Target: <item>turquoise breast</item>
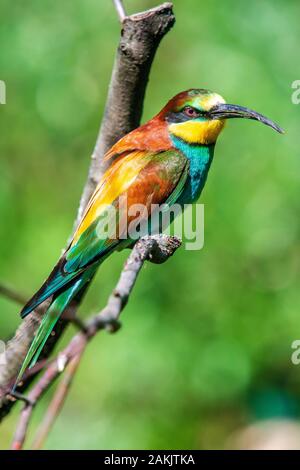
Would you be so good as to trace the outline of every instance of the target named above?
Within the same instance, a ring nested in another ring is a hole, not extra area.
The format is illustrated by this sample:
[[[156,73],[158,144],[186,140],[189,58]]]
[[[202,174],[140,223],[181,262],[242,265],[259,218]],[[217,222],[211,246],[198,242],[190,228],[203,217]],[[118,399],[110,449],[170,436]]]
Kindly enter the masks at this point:
[[[190,166],[189,169],[189,174],[184,189],[177,202],[181,204],[187,204],[195,202],[199,197],[204,186],[213,157],[214,151],[214,145],[204,146],[206,145],[191,145],[186,143],[180,139],[172,136],[172,144],[188,158]]]

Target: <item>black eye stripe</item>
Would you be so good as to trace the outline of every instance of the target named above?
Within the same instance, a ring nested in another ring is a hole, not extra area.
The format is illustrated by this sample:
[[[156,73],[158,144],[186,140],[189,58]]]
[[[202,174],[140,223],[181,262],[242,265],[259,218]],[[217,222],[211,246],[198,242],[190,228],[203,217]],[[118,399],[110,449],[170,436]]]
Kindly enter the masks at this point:
[[[188,116],[185,111],[187,107],[186,105],[184,108],[177,112],[170,112],[166,117],[166,121],[169,123],[178,123],[188,121],[194,118],[191,116]],[[208,112],[205,111],[201,112],[194,108],[198,115],[194,117],[195,118],[200,117],[204,117],[208,116]],[[189,105],[188,108],[193,108]]]

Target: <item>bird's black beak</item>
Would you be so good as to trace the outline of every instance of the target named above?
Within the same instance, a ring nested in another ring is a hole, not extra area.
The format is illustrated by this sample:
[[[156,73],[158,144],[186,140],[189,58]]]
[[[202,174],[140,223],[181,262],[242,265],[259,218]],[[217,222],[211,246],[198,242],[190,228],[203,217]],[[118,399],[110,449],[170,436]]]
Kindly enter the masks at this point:
[[[284,130],[271,120],[264,116],[248,108],[237,105],[227,104],[219,104],[211,109],[209,112],[211,119],[221,119],[242,118],[256,120],[261,122],[272,128],[283,135]]]

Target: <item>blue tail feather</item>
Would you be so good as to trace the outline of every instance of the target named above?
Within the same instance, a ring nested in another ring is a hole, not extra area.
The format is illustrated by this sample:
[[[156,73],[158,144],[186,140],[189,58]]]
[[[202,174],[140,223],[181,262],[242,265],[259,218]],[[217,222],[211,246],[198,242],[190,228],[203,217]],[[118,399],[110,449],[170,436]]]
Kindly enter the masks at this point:
[[[93,276],[98,266],[93,266],[82,273],[78,279],[74,280],[71,286],[55,297],[42,319],[41,323],[29,349],[23,363],[15,384],[14,389],[28,367],[32,367],[37,361],[45,344],[49,337],[58,320],[68,305],[76,296],[84,286]]]

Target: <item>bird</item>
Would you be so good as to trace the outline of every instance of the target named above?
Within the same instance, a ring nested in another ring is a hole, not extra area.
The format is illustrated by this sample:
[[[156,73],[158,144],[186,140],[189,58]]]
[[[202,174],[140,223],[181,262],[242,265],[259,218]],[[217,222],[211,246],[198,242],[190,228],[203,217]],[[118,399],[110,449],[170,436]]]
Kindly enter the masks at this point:
[[[155,117],[123,137],[109,149],[104,158],[110,165],[100,180],[87,206],[80,222],[68,247],[42,286],[21,310],[22,319],[28,315],[42,303],[50,298],[50,304],[41,321],[40,325],[24,360],[15,383],[15,388],[27,369],[36,363],[43,348],[58,320],[71,302],[93,277],[97,269],[106,258],[115,251],[131,246],[136,241],[128,231],[128,223],[134,219],[129,209],[134,204],[142,205],[145,209],[141,216],[141,221],[147,227],[153,206],[178,204],[182,206],[196,202],[204,187],[214,154],[215,144],[227,120],[237,118],[256,120],[272,128],[279,133],[284,132],[275,122],[251,109],[239,105],[227,104],[220,94],[201,88],[182,91],[171,99]],[[103,236],[108,219],[102,216],[108,207],[112,207],[117,215],[117,230],[113,237],[110,232]],[[122,210],[122,201],[125,197],[127,202],[127,211]]]

